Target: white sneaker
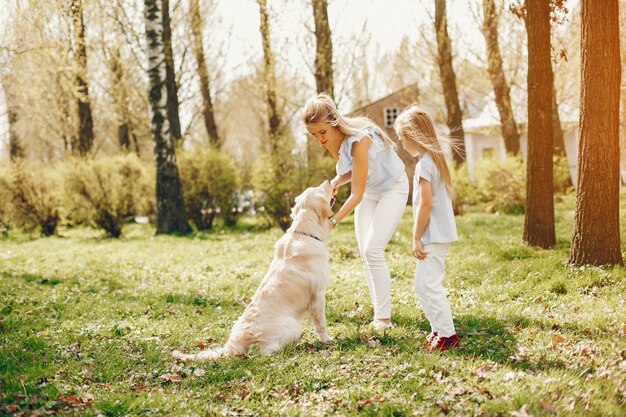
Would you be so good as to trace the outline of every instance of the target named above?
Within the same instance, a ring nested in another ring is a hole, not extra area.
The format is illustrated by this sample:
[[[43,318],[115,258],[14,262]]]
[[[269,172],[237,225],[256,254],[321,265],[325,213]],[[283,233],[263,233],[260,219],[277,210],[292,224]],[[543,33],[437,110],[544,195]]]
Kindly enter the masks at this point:
[[[389,323],[384,322],[377,319],[374,319],[370,324],[370,326],[374,328],[375,330],[380,331],[393,328],[395,327],[393,323],[389,322]]]

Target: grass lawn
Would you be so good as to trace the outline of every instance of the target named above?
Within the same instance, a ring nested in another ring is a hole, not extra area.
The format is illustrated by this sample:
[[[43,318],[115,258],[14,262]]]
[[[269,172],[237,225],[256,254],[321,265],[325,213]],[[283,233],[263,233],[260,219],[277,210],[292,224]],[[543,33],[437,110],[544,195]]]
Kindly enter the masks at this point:
[[[60,414],[118,416],[243,415],[459,415],[516,416],[565,415],[626,416],[626,268],[572,268],[567,265],[570,238],[573,225],[573,196],[568,196],[556,204],[557,248],[546,251],[524,246],[521,241],[524,216],[472,213],[456,218],[461,240],[452,246],[447,263],[447,288],[462,346],[460,350],[436,354],[422,353],[420,342],[429,330],[412,286],[414,264],[410,254],[411,217],[409,208],[386,253],[392,276],[393,318],[398,327],[379,335],[366,328],[373,314],[350,220],[341,224],[331,237],[331,280],[327,300],[328,329],[334,340],[326,346],[317,342],[308,323],[301,343],[266,358],[253,349],[247,357],[197,364],[178,364],[169,356],[173,348],[195,353],[203,346],[224,343],[233,324],[267,270],[280,230],[259,228],[248,218],[233,232],[219,231],[188,237],[155,236],[151,226],[128,225],[121,240],[103,239],[100,232],[86,229],[61,230],[62,237],[36,238],[15,234],[0,240],[0,415],[35,415]],[[621,194],[621,247],[626,253],[626,194]]]

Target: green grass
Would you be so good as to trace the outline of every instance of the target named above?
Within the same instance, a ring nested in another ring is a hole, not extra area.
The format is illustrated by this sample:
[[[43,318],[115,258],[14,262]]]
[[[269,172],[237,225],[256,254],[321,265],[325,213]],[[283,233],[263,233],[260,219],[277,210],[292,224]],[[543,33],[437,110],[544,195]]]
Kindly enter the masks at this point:
[[[274,356],[262,357],[254,348],[246,358],[196,364],[178,364],[169,357],[172,350],[199,351],[198,343],[219,345],[225,341],[234,320],[240,315],[268,267],[279,232],[247,218],[233,233],[221,230],[191,238],[157,236],[149,226],[127,226],[121,240],[103,239],[99,232],[86,229],[63,230],[63,237],[37,238],[15,234],[0,241],[0,415],[42,415],[49,413],[80,415],[344,415],[399,416],[444,414],[505,416],[522,408],[534,416],[549,415],[552,405],[559,415],[617,416],[626,414],[626,272],[625,268],[569,267],[567,262],[573,219],[573,196],[566,197],[556,205],[557,249],[545,251],[522,245],[523,216],[485,214],[473,211],[457,219],[461,239],[450,250],[446,285],[463,348],[441,354],[424,354],[419,343],[429,329],[412,286],[414,264],[409,254],[411,221],[409,208],[387,252],[391,271],[394,329],[378,336],[367,329],[372,311],[350,220],[343,222],[330,241],[332,280],[329,287],[327,314],[333,342],[325,346],[316,341],[308,323],[302,341]],[[626,194],[621,199],[622,248],[626,250]]]

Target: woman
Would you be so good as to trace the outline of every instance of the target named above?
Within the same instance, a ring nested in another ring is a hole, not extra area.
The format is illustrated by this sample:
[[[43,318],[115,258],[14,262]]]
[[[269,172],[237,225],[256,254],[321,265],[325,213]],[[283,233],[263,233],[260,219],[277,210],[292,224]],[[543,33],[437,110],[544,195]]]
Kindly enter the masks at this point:
[[[331,154],[337,162],[336,167],[337,176],[331,180],[335,194],[339,187],[351,181],[351,195],[330,221],[333,228],[355,209],[355,230],[360,254],[365,267],[365,273],[374,307],[374,319],[371,324],[377,330],[391,328],[390,276],[384,255],[385,249],[396,229],[404,212],[408,195],[408,182],[404,164],[394,150],[395,143],[370,119],[363,117],[345,117],[339,113],[333,100],[327,94],[320,94],[304,106],[302,120],[309,133],[315,137]]]

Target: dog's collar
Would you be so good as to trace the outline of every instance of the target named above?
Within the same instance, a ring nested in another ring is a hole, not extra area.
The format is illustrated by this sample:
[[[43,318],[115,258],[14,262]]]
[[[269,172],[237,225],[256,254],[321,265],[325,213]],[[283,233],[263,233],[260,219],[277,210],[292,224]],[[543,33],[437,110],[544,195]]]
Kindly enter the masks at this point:
[[[294,233],[296,233],[308,236],[317,240],[321,242],[323,241],[319,238],[313,235],[299,231],[295,231]]]

